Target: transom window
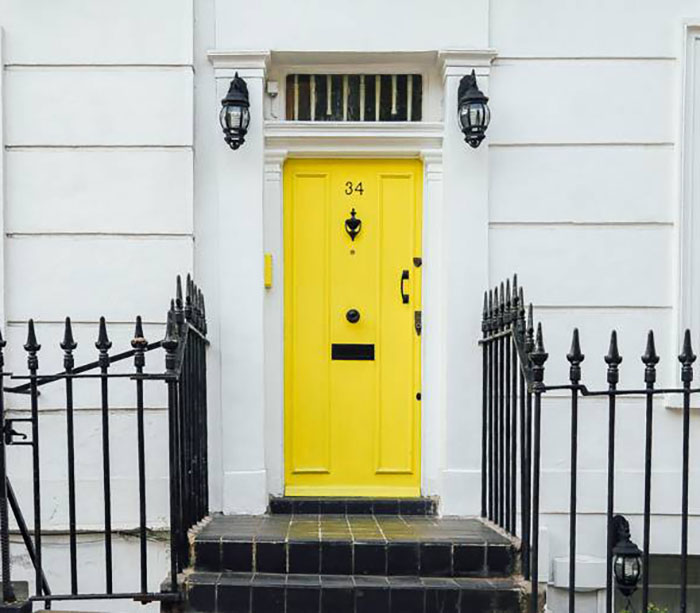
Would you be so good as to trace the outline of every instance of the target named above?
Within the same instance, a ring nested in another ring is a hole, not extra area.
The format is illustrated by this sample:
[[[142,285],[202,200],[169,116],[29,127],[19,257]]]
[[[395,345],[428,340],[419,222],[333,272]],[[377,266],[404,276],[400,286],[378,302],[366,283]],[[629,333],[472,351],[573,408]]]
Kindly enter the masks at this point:
[[[418,74],[289,74],[286,80],[286,119],[304,121],[420,121],[422,117],[422,76]]]

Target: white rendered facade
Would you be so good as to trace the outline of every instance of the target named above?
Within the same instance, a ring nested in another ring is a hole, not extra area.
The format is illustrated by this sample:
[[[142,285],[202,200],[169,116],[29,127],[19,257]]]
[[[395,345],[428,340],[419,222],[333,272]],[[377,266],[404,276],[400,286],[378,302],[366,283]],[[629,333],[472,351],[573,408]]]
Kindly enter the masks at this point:
[[[206,293],[212,346],[209,353],[210,475],[213,511],[263,513],[269,495],[283,493],[282,168],[288,157],[418,157],[424,161],[424,281],[422,493],[440,497],[442,514],[476,515],[480,509],[481,365],[479,347],[482,290],[517,271],[544,325],[549,358],[545,381],[564,382],[571,327],[580,327],[588,384],[604,386],[604,355],[610,329],[617,328],[624,358],[621,384],[639,384],[646,329],[656,331],[661,385],[676,383],[677,330],[689,324],[700,331],[697,267],[700,225],[700,8],[692,0],[589,3],[555,0],[487,0],[419,2],[306,2],[207,0],[165,0],[82,3],[0,0],[2,47],[0,186],[3,282],[1,309],[9,347],[21,346],[28,317],[37,319],[43,369],[59,369],[61,321],[70,314],[76,324],[78,362],[92,359],[97,317],[106,316],[115,347],[127,345],[137,311],[145,318],[149,340],[162,334],[163,310],[175,273],[192,270]],[[269,97],[265,83],[300,69],[319,72],[420,72],[424,77],[424,122],[409,125],[292,123],[284,121],[283,96]],[[547,399],[543,417],[543,524],[547,530],[544,569],[568,551],[568,415],[563,399]],[[656,407],[653,547],[656,552],[678,552],[680,488],[679,411],[660,402]],[[589,401],[581,415],[580,553],[598,557],[604,553],[605,405]],[[617,508],[639,529],[643,479],[643,424],[637,401],[619,404],[627,435],[619,440]],[[455,119],[458,80],[474,68],[494,118],[480,149],[466,146]],[[224,143],[217,120],[220,102],[237,70],[250,89],[252,122],[245,145],[234,153]],[[151,449],[152,522],[164,526],[167,516],[165,447]],[[51,477],[56,494],[45,518],[46,528],[65,529],[64,474],[59,468]],[[692,552],[700,553],[700,491],[690,490]],[[136,525],[136,507],[115,504],[115,520],[125,529]],[[273,254],[273,288],[263,288],[263,253]],[[24,371],[24,352],[9,350],[9,370]],[[130,457],[124,457],[124,501],[133,485]],[[154,398],[152,428],[164,428],[165,413]],[[100,441],[97,429],[83,433],[85,448]],[[100,509],[82,525],[100,528]],[[130,545],[126,539],[122,565],[128,567]],[[86,410],[95,407],[95,398],[85,397]],[[153,568],[156,582],[166,569]],[[56,432],[64,426],[56,410]],[[163,559],[164,545],[152,545]]]

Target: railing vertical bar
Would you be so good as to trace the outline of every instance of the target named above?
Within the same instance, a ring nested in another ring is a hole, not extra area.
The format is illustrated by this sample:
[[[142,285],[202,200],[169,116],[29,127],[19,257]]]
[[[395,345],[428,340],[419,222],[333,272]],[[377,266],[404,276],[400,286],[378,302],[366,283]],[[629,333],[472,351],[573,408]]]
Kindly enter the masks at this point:
[[[518,349],[525,341],[525,319],[523,288],[518,286],[517,277],[515,274],[513,286],[513,323],[512,332],[513,354],[512,381],[513,391],[513,410],[517,415],[514,420],[517,439],[513,452],[514,458],[518,455],[517,445],[519,444],[519,458],[514,460],[513,472],[516,483],[519,481],[520,511],[521,560],[524,559],[526,546],[525,540],[526,536],[525,524],[526,518],[525,493],[525,419],[525,407],[524,403],[525,385],[524,377]],[[514,524],[517,523],[517,514],[518,508],[517,503],[514,507]],[[514,485],[513,497],[516,498],[518,486]],[[519,472],[517,464],[518,460],[521,466]]]
[[[484,301],[482,323],[482,334],[483,340],[481,348],[482,348],[482,428],[481,483],[481,517],[487,517],[487,466],[488,412],[488,395],[490,392],[488,385],[488,347],[486,341],[488,334],[488,298],[485,292]]]
[[[73,337],[71,321],[68,316],[65,321],[64,338],[60,345],[64,352],[64,370],[69,375],[65,379],[67,452],[69,523],[69,545],[70,559],[71,593],[78,594],[77,542],[76,529],[75,468],[74,414],[73,387],[73,379],[70,375],[74,367],[73,351],[78,347]]]
[[[2,603],[13,603],[16,599],[11,579],[11,565],[9,531],[7,473],[5,431],[5,406],[3,389],[5,376],[4,367],[4,350],[6,342],[0,333],[0,561],[2,565]]]
[[[202,512],[202,518],[209,514],[209,492],[208,469],[208,431],[207,408],[207,392],[206,347],[204,342],[201,338],[199,342],[200,360],[200,384],[201,402],[200,409],[202,417],[203,430],[201,440],[203,458],[202,471],[202,480],[204,491],[204,504]],[[204,326],[203,330],[206,334],[206,319],[203,319]],[[203,318],[205,318],[205,313],[203,309]]]
[[[526,387],[525,378],[521,371],[519,375],[519,389],[520,421],[521,425],[520,430],[520,443],[521,447],[520,451],[521,495],[521,564],[523,575],[527,580],[529,565],[528,559],[529,553],[529,511],[528,507],[529,499],[528,495],[529,491],[527,461],[527,449],[526,445],[527,435],[526,404]]]
[[[690,385],[693,379],[693,372],[692,365],[696,358],[692,351],[690,331],[686,330],[684,336],[683,349],[679,359],[682,365],[681,372],[681,378],[683,385],[683,414],[682,437],[682,475],[681,510],[681,527],[680,612],[685,613],[687,609],[688,567],[688,513],[689,479],[690,431]]]
[[[165,360],[166,366],[168,397],[169,460],[170,500],[170,546],[171,550],[170,563],[170,592],[177,592],[178,560],[180,531],[178,507],[180,503],[179,489],[179,465],[178,456],[179,452],[177,423],[178,417],[177,407],[178,383],[176,375],[177,355],[179,340],[174,305],[171,305],[168,315],[166,333],[162,345],[166,352]]]
[[[110,456],[110,430],[109,407],[109,379],[107,374],[109,366],[109,360],[108,351],[112,344],[109,340],[107,334],[105,318],[100,318],[98,339],[95,345],[99,352],[98,359],[102,376],[100,380],[101,388],[102,441],[103,463],[104,526],[105,556],[105,571],[106,593],[110,595],[113,591],[112,527],[111,510],[111,479]]]
[[[541,451],[541,411],[542,395],[544,391],[544,364],[549,356],[544,349],[542,330],[541,324],[538,324],[535,347],[530,356],[533,364],[532,368],[534,399],[533,469],[532,530],[531,569],[531,602],[530,613],[539,613],[539,521],[540,497]]]
[[[570,462],[570,498],[569,521],[569,576],[568,595],[569,613],[575,613],[576,562],[577,528],[576,518],[577,514],[577,471],[578,449],[578,400],[579,392],[577,386],[581,378],[581,363],[585,358],[581,352],[578,329],[574,329],[570,352],[566,355],[570,365],[570,381],[572,385],[571,396]]]
[[[495,401],[494,386],[494,345],[493,341],[490,337],[493,330],[493,296],[492,291],[489,291],[489,337],[486,342],[487,346],[488,372],[488,410],[489,414],[488,425],[488,485],[489,489],[488,496],[488,517],[491,521],[495,521],[495,448],[494,405]]]
[[[505,522],[503,527],[509,532],[512,532],[512,521],[511,512],[512,508],[511,493],[511,442],[512,438],[511,427],[511,391],[510,387],[511,377],[510,371],[511,365],[511,338],[503,338],[504,350],[504,429],[505,433],[504,440],[504,470],[505,476],[504,485],[505,493],[504,498],[505,514]]]
[[[40,455],[39,438],[38,396],[37,381],[38,360],[37,353],[41,347],[36,340],[34,321],[30,319],[28,325],[28,337],[24,348],[28,353],[28,368],[30,376],[31,416],[33,481],[34,530],[35,570],[35,582],[36,592],[39,597],[43,594],[42,540],[41,501]]]
[[[498,395],[499,413],[498,417],[499,423],[499,499],[498,520],[499,526],[504,527],[505,515],[505,407],[504,368],[505,340],[501,335],[497,342],[499,347],[498,358]],[[505,307],[504,284],[501,283],[500,291],[499,314],[499,332],[503,332],[504,328],[503,320]]]
[[[643,542],[642,604],[642,611],[647,612],[649,607],[650,566],[649,568],[650,552],[651,499],[652,451],[653,429],[653,391],[656,379],[656,364],[660,361],[656,351],[653,331],[649,331],[647,339],[647,345],[645,353],[642,357],[642,361],[645,365],[646,401],[645,424],[644,495]]]
[[[512,356],[511,373],[511,430],[512,434],[511,443],[511,524],[510,532],[514,535],[517,535],[517,513],[518,509],[517,500],[517,484],[518,480],[517,475],[518,431],[518,398],[517,394],[518,390],[517,386],[518,380],[518,366],[517,349],[515,343],[515,336],[512,334],[510,338]]]
[[[138,376],[135,382],[136,390],[137,444],[138,479],[139,501],[139,535],[140,557],[140,581],[141,591],[145,593],[148,589],[147,576],[147,518],[146,495],[145,438],[144,395],[144,380]],[[148,343],[144,336],[141,317],[137,315],[134,337],[131,342],[132,347],[135,351],[134,356],[134,367],[137,375],[143,375],[145,364],[145,355],[144,350]]]
[[[526,436],[525,467],[526,482],[525,487],[526,497],[525,501],[526,511],[526,534],[524,538],[528,555],[524,557],[523,574],[526,580],[530,580],[531,574],[532,528],[532,468],[533,452],[532,448],[533,426],[533,396],[531,387],[526,384],[526,423],[525,432]],[[532,365],[529,357],[534,348],[533,308],[530,302],[527,311],[527,319],[525,327],[525,351],[528,358],[527,369],[531,371]]]
[[[494,516],[493,521],[500,525],[502,520],[501,511],[501,500],[500,496],[501,490],[501,433],[500,404],[500,385],[499,374],[500,352],[500,338],[493,339],[493,366],[494,424]],[[494,331],[498,334],[501,330],[499,322],[499,301],[498,288],[494,288]]]
[[[618,368],[622,360],[618,350],[617,339],[617,333],[613,330],[611,334],[610,345],[608,353],[605,357],[605,361],[608,365],[607,373],[608,389],[608,412],[609,416],[608,433],[607,499],[606,568],[606,613],[613,613],[613,579],[612,554],[614,535],[613,517],[614,511],[615,448],[616,406],[616,397],[615,392],[619,378],[619,372]]]

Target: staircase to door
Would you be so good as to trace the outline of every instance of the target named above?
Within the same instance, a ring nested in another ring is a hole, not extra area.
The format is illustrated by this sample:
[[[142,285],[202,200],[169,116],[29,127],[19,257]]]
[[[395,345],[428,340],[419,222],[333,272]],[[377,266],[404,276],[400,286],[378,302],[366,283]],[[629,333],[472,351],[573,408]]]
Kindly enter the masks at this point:
[[[191,570],[186,576],[185,589],[189,610],[201,613],[445,613],[520,612],[526,587],[517,573],[517,542],[477,518],[437,518],[433,501],[424,499],[386,499],[290,498],[273,500],[265,516],[214,516],[193,539]]]

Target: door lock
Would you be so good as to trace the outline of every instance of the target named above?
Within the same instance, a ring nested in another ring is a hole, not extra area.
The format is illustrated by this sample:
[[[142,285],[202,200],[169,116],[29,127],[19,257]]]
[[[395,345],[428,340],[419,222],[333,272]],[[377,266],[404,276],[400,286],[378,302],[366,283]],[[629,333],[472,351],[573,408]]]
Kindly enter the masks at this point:
[[[401,298],[403,304],[409,304],[409,295],[405,291],[404,286],[405,282],[409,280],[409,271],[404,269],[401,274],[400,289]]]
[[[354,324],[358,322],[360,318],[360,312],[356,309],[349,309],[346,314],[346,318],[349,323]]]

